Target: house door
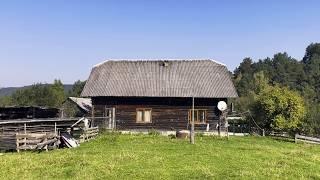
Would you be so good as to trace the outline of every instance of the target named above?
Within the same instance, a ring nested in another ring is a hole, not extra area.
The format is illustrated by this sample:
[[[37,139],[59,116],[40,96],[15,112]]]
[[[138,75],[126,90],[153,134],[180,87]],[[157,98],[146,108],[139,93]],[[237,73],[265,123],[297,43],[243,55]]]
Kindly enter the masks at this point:
[[[108,129],[112,130],[116,129],[115,113],[115,108],[105,108],[105,128]]]

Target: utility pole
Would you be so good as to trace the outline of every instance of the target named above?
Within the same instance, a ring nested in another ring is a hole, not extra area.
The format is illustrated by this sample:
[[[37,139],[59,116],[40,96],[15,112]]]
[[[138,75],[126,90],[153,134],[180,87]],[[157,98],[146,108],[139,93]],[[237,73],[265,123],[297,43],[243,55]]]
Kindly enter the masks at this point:
[[[195,139],[194,124],[194,95],[192,98],[192,111],[191,116],[192,114],[191,122],[191,126],[190,139],[190,143],[193,144],[195,143]]]

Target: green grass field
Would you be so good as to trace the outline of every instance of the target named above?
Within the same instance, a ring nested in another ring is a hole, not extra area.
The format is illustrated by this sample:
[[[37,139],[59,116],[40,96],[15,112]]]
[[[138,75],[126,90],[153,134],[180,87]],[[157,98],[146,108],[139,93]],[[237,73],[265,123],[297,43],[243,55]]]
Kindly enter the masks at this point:
[[[48,152],[34,153],[36,152],[10,153],[6,153],[0,156],[0,179],[280,179],[320,179],[320,145],[298,144],[274,140],[269,138],[259,137],[231,137],[229,140],[212,137],[196,137],[196,145],[190,145],[187,140],[170,139],[169,137],[165,137],[146,135],[129,135],[105,134],[90,142],[82,144],[81,147],[74,149],[61,149]]]

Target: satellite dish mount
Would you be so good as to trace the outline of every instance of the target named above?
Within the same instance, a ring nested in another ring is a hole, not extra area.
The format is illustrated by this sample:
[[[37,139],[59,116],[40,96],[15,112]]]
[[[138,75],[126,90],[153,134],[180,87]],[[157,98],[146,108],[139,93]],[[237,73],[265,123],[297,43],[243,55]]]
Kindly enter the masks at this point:
[[[219,101],[217,107],[221,112],[220,116],[219,114],[218,129],[218,135],[221,136],[221,121],[225,121],[225,126],[227,134],[228,134],[228,125],[226,117],[227,107],[227,103],[224,101]]]

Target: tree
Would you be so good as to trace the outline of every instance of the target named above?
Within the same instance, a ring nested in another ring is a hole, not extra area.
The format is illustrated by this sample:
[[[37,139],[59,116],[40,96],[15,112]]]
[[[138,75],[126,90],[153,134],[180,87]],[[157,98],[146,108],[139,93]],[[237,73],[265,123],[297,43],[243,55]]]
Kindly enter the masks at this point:
[[[248,58],[245,58],[238,68],[234,71],[234,77],[235,85],[239,95],[242,96],[247,96],[248,94],[248,90],[252,90],[254,88],[252,85],[253,78],[252,59]]]
[[[295,92],[299,102],[301,99],[309,105],[306,112],[306,118],[302,123],[303,124],[302,129],[305,133],[320,133],[319,122],[320,117],[319,113],[320,99],[320,43],[311,43],[306,49],[305,55],[303,59],[299,61],[291,57],[286,53],[277,53],[271,58],[267,57],[256,62],[249,58],[245,58],[239,66],[234,72],[234,82],[240,97],[236,101],[236,109],[242,112],[250,109],[256,113],[255,117],[260,120],[261,125],[271,129],[295,129],[297,124],[301,124],[302,118],[300,118],[299,123],[295,120],[289,123],[288,118],[295,113],[292,113],[282,115],[282,113],[266,114],[268,111],[262,111],[257,108],[257,102],[268,101],[268,97],[271,102],[277,100],[290,101],[285,98],[282,99],[281,93],[294,91]],[[274,94],[276,97],[271,96],[274,90],[281,87],[286,87],[284,92]],[[281,109],[282,107],[275,102],[274,107]],[[294,96],[287,95],[294,100]]]
[[[75,97],[79,97],[81,94],[84,87],[86,83],[86,81],[81,81],[80,80],[76,81],[73,85],[72,90],[68,92],[68,96],[70,97],[71,96]]]
[[[0,97],[0,107],[3,107],[13,105],[12,102],[12,100],[11,96],[2,96],[4,97]]]
[[[64,87],[61,81],[62,80],[59,80],[55,79],[53,84],[50,87],[51,90],[55,99],[52,99],[55,108],[56,107],[61,107],[62,103],[65,101],[66,97],[64,91]]]
[[[12,94],[12,101],[14,105],[21,106],[43,106],[54,107],[55,105],[55,99],[53,94],[52,91],[48,85],[44,85],[44,84],[39,83],[31,86],[30,88],[17,90],[16,92]]]
[[[266,90],[261,92],[258,96],[257,100],[254,107],[255,117],[265,128],[270,129],[289,131],[296,131],[301,124],[306,113],[305,111],[305,107],[303,98],[296,92],[289,89],[285,87],[276,86],[274,87],[270,87]]]
[[[302,61],[304,64],[304,69],[308,79],[307,83],[310,87],[308,88],[311,89],[311,87],[314,91],[316,96],[315,97],[313,100],[319,102],[320,100],[320,55],[320,43],[312,43],[306,48],[306,52],[304,57]]]
[[[55,80],[53,84],[51,85],[38,83],[31,86],[30,88],[17,90],[17,91],[13,93],[11,97],[13,106],[14,105],[21,106],[36,106],[53,107],[60,108],[62,104],[65,99],[64,88],[62,82],[59,80]]]
[[[302,61],[304,64],[308,64],[313,56],[316,55],[320,56],[320,43],[311,43],[306,49],[305,56],[304,56]]]
[[[306,118],[305,119],[302,125],[302,132],[307,133],[305,134],[315,135],[319,135],[320,133],[320,104],[312,104],[308,105]]]
[[[241,112],[244,112],[252,109],[255,101],[256,101],[257,96],[259,93],[268,89],[270,85],[269,84],[269,79],[266,77],[264,72],[262,71],[258,72],[253,74],[253,79],[251,80],[251,84],[252,88],[251,89],[247,89],[246,95],[244,96],[240,96],[235,102],[237,110]]]

